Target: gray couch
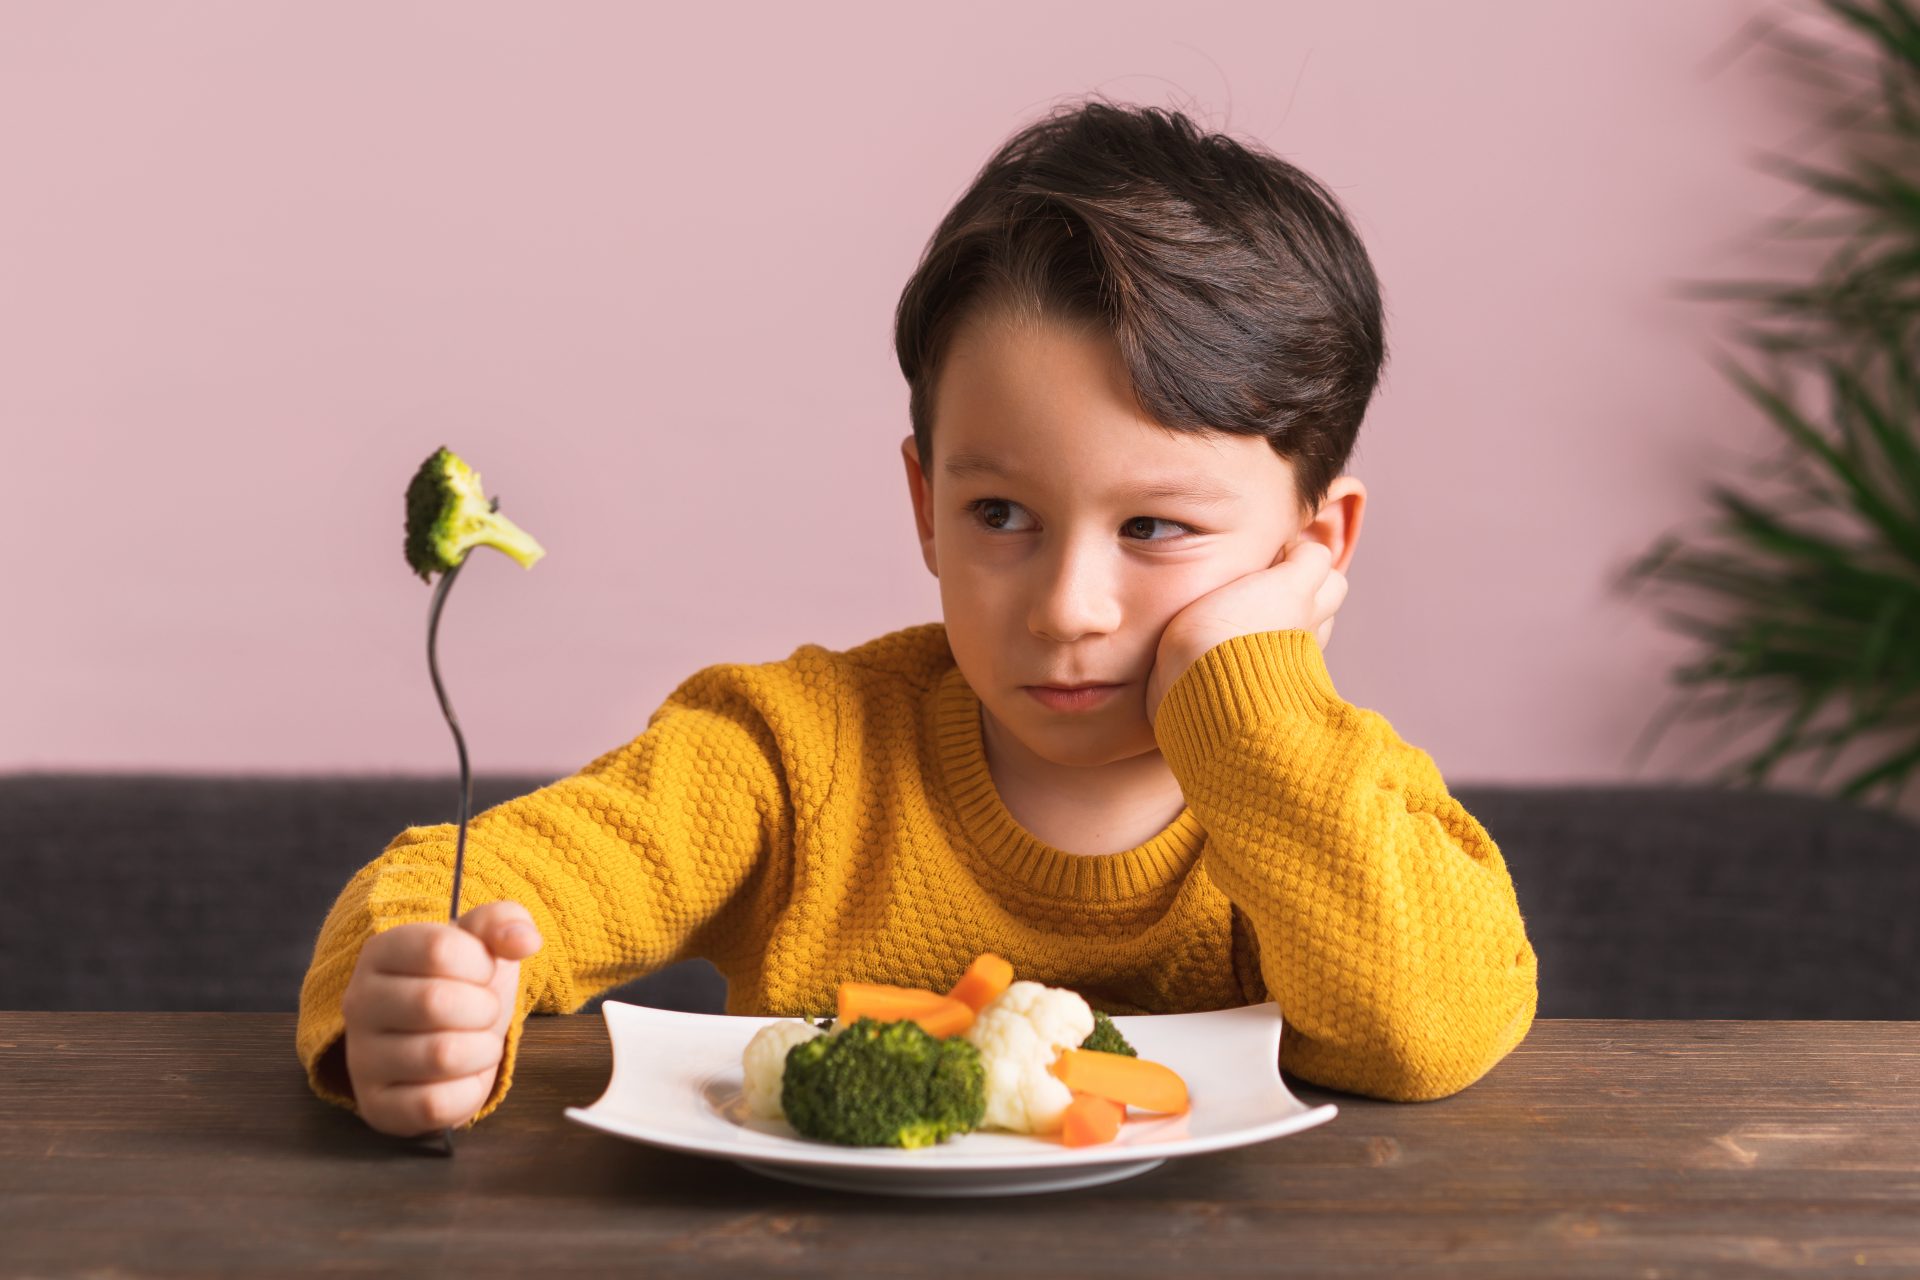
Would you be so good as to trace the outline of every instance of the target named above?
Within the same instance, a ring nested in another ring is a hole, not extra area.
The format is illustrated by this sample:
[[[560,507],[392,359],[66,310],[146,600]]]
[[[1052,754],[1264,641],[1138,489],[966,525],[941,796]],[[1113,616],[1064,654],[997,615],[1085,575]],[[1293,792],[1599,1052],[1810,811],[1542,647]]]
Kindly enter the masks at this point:
[[[1810,795],[1695,786],[1453,786],[1453,793],[1488,830],[1506,857],[1540,962],[1541,1017],[1920,1018],[1920,826],[1892,815]],[[346,880],[405,826],[453,820],[458,791],[452,777],[233,777],[15,772],[0,782],[0,1009],[293,1011],[318,925]],[[590,1013],[607,997],[668,1008],[718,1011],[725,981],[705,962],[688,962],[601,994],[582,1008]],[[546,785],[552,777],[494,776],[474,780],[474,812]]]

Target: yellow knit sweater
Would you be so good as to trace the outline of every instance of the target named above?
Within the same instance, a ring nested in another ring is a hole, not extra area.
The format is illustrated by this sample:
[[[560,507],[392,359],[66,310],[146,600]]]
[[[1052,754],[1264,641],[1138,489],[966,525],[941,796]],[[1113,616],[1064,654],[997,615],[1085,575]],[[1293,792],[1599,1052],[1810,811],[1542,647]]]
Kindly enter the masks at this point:
[[[1108,855],[1068,854],[1026,833],[1001,803],[983,758],[979,700],[955,665],[942,623],[901,629],[844,652],[806,644],[782,662],[710,665],[675,688],[638,737],[563,779],[472,817],[466,851],[462,909],[509,897],[530,909],[545,945],[522,965],[519,999],[496,1084],[476,1120],[496,1109],[508,1089],[527,1012],[572,1012],[597,993],[680,959],[707,957],[727,976],[729,1013],[799,1015],[832,1009],[842,979],[946,988],[981,951],[1005,956],[1020,977],[1073,988],[1110,1013],[1196,1011],[1276,999],[1286,1023],[1281,1064],[1305,1081],[1400,1101],[1442,1097],[1475,1081],[1525,1036],[1536,1006],[1536,968],[1503,859],[1485,829],[1452,798],[1429,755],[1401,740],[1382,716],[1338,698],[1312,633],[1293,629],[1240,636],[1211,648],[1167,690],[1154,731],[1188,804],[1173,824],[1135,849]],[[319,1096],[351,1108],[349,1086],[325,1052],[342,1036],[341,997],[365,938],[407,921],[446,921],[456,827],[409,826],[349,881],[322,925],[301,994],[296,1050]]]

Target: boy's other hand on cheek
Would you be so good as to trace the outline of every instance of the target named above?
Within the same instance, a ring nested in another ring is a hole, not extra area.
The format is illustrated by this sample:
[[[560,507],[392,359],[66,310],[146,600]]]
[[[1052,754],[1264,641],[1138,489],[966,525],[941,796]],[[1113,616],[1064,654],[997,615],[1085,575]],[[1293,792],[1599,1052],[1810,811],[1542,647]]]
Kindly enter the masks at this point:
[[[1233,637],[1269,631],[1298,629],[1312,632],[1323,650],[1331,637],[1335,615],[1347,596],[1348,578],[1333,566],[1333,552],[1326,544],[1304,537],[1283,548],[1271,566],[1236,578],[1190,602],[1168,622],[1158,643],[1155,663],[1146,683],[1146,708],[1150,724],[1155,720],[1166,691],[1207,650]]]

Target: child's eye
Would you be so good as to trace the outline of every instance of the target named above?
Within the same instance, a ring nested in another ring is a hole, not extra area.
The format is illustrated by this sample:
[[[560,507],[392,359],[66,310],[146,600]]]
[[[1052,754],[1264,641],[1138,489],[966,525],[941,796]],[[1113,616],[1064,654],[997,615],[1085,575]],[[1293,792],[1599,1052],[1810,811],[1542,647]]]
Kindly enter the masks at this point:
[[[989,509],[1012,508],[1018,505],[1007,500],[991,498],[983,498],[967,504],[965,510],[971,514],[984,526],[995,531],[1004,531],[1006,526],[1002,523],[1007,517],[997,513],[989,514]]]
[[[999,508],[1017,508],[1018,504],[1005,499],[983,498],[967,504],[965,510],[988,529],[998,532],[1008,531],[1005,521],[1010,517],[999,514]],[[1155,538],[1150,536],[1131,539],[1138,541],[1164,543],[1176,541],[1183,537],[1197,535],[1196,530],[1179,522],[1153,517],[1131,517],[1121,525],[1123,530],[1147,527],[1150,535],[1151,526],[1158,524],[1168,525],[1183,532],[1175,537]]]
[[[1183,531],[1179,537],[1164,538],[1143,538],[1138,540],[1157,542],[1166,542],[1177,541],[1180,537],[1193,536],[1197,531],[1179,522],[1153,517],[1134,517],[1126,521],[1123,528],[1145,525],[1149,527],[1156,524],[1168,525]]]

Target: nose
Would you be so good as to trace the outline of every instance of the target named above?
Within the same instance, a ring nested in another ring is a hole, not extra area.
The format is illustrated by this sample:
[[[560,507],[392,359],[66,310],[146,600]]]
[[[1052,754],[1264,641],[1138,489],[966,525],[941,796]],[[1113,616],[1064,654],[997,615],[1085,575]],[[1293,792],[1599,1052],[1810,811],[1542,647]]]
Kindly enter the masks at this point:
[[[1060,643],[1070,643],[1090,634],[1105,634],[1118,629],[1122,612],[1114,579],[1117,568],[1111,550],[1098,539],[1061,539],[1056,552],[1036,559],[1037,580],[1028,623],[1034,636]]]

